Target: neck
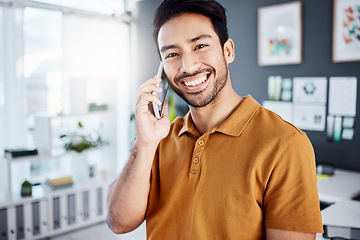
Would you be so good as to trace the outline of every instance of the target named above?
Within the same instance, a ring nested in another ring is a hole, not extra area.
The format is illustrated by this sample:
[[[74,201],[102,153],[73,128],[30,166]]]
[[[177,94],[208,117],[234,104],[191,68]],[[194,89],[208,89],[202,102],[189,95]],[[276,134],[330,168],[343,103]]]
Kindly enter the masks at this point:
[[[215,99],[211,103],[204,107],[198,108],[190,106],[190,110],[193,121],[199,133],[203,134],[207,132],[213,128],[218,126],[228,118],[231,114],[238,106],[244,99],[244,98],[238,95],[234,90],[231,85],[230,80],[224,87],[221,92],[219,92]]]

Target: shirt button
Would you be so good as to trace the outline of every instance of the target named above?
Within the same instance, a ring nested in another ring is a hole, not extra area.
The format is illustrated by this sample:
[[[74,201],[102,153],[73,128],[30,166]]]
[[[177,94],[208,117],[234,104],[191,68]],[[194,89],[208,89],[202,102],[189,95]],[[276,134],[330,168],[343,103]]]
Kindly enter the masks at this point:
[[[200,161],[199,160],[197,157],[193,159],[193,163],[196,164]]]
[[[202,146],[206,143],[202,140],[201,140],[198,142],[199,146]]]

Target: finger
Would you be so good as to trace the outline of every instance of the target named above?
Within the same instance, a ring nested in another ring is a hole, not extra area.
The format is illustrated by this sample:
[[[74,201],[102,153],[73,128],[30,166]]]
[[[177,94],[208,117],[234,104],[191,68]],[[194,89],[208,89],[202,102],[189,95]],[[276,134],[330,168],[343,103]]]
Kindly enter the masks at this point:
[[[160,83],[161,82],[161,78],[152,78],[142,84],[140,87],[140,88],[145,87],[149,85],[156,85]]]
[[[154,93],[152,92],[160,93],[162,90],[162,88],[156,85],[146,85],[148,86],[143,86],[140,90],[141,92],[146,93]]]
[[[159,93],[163,90],[161,88],[157,86],[161,81],[161,79],[157,78],[159,79],[151,79],[146,82],[140,86],[138,92],[137,97],[137,102],[136,100],[137,105],[138,103],[141,98],[143,94],[148,93],[157,92],[155,93]]]
[[[137,101],[136,103],[138,106],[140,99],[144,96],[142,95],[149,94],[157,95],[153,93],[159,93],[163,91],[163,89],[154,85],[152,85],[145,89],[140,90],[137,97]]]
[[[144,94],[137,105],[136,106],[136,110],[140,110],[138,111],[143,112],[148,111],[148,105],[153,102],[158,105],[161,105],[161,102],[157,96],[152,94]]]

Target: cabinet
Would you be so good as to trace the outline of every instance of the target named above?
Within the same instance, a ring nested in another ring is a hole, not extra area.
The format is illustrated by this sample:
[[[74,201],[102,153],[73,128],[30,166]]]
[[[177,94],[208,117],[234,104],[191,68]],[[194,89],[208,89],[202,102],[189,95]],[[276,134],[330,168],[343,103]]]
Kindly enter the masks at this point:
[[[118,166],[116,144],[115,114],[110,112],[96,112],[87,114],[63,116],[38,116],[35,131],[38,145],[39,155],[0,160],[2,180],[8,184],[1,190],[0,207],[0,239],[37,239],[47,237],[99,222],[104,221],[106,217],[106,196],[108,188],[117,174]],[[75,131],[79,120],[85,128],[80,131],[91,130],[85,134],[99,133],[109,144],[105,146],[90,148],[81,152],[69,151],[64,150],[64,143],[58,136]],[[54,189],[45,184],[45,179],[64,175],[71,176],[74,184],[63,188]],[[25,180],[29,180],[34,183],[40,184],[32,187],[32,197],[20,197],[21,183]]]
[[[106,217],[106,193],[108,188],[108,184],[98,184],[94,186],[88,186],[81,188],[73,188],[63,191],[55,192],[40,198],[25,198],[20,201],[8,203],[0,206],[0,239],[38,239],[48,237],[100,222],[104,221]]]

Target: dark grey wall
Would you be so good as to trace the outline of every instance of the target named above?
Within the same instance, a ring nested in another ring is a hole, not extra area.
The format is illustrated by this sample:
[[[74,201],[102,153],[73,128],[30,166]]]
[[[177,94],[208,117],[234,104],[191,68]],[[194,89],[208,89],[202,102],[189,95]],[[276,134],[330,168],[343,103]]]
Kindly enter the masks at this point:
[[[257,11],[259,7],[288,2],[281,0],[258,0],[254,1],[218,0],[227,10],[229,34],[235,43],[236,57],[235,62],[230,65],[232,81],[235,90],[242,96],[250,94],[260,103],[267,99],[267,78],[273,75],[285,77],[311,77],[324,76],[328,78],[332,76],[355,76],[360,79],[360,62],[344,63],[332,63],[332,42],[333,0],[302,0],[303,6],[303,60],[301,64],[284,66],[260,67],[257,63]],[[360,171],[360,118],[357,117],[355,123],[355,135],[353,141],[343,141],[339,143],[327,143],[325,132],[306,131],[314,147],[317,161],[333,163],[336,167]],[[141,50],[135,57],[142,68],[137,81],[141,82],[154,75],[158,64],[158,59],[152,37],[152,23],[154,11],[161,1],[157,0],[146,0],[137,4],[136,21],[138,27],[136,31],[139,35],[135,40]],[[359,115],[360,97],[357,96],[357,109]],[[358,82],[357,87],[358,96],[360,94],[360,85]]]

